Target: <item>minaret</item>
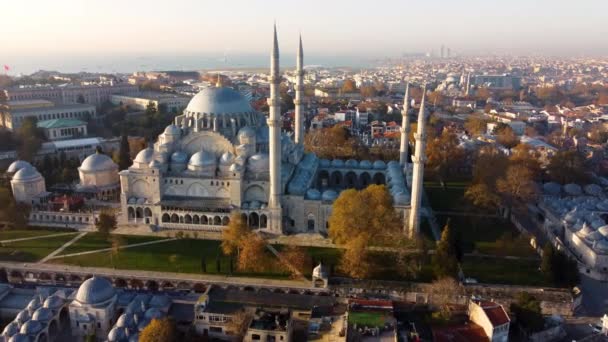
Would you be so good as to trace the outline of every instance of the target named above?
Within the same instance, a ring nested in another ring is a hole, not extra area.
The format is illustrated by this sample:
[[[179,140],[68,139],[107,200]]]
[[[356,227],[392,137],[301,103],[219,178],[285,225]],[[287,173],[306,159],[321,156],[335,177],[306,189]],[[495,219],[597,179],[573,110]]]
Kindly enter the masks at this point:
[[[470,78],[471,76],[470,71],[467,75],[466,82],[465,88],[466,87],[465,91],[465,95],[468,96],[469,96],[470,92]]]
[[[270,98],[268,99],[269,111],[269,118],[266,120],[269,127],[269,156],[270,190],[268,206],[270,213],[270,228],[273,232],[282,233],[281,189],[281,137],[280,98],[279,89],[280,85],[279,64],[279,52],[276,25],[274,27],[273,48],[271,56],[270,81]]]
[[[295,98],[294,102],[295,106],[295,138],[294,140],[296,144],[303,144],[304,140],[304,133],[303,102],[304,87],[303,80],[304,76],[303,63],[303,54],[302,39],[300,34],[299,41],[299,45],[297,55],[296,77],[295,94]]]
[[[409,234],[411,238],[415,237],[418,233],[420,228],[420,214],[423,186],[424,164],[426,160],[425,152],[426,134],[425,91],[426,93],[426,85],[424,85],[422,98],[418,118],[417,131],[415,135],[416,144],[415,145],[415,153],[412,157],[413,165],[412,192],[411,201],[411,205],[409,223]]]
[[[402,112],[401,138],[400,153],[400,164],[405,171],[407,168],[408,146],[408,142],[410,129],[410,125],[408,113],[409,109],[409,82],[407,82],[406,87],[404,100]]]

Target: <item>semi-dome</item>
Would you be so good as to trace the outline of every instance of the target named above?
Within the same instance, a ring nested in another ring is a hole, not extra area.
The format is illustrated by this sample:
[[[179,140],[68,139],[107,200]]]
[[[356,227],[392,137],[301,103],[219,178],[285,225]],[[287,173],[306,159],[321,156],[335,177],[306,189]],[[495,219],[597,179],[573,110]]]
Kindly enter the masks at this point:
[[[182,164],[186,164],[188,160],[188,156],[185,152],[179,151],[175,151],[171,156],[171,162],[173,163]]]
[[[325,190],[322,194],[322,200],[325,201],[333,201],[338,197],[338,193],[336,191],[329,189],[330,190]]]
[[[26,335],[21,333],[16,333],[18,334],[14,334],[8,341],[9,342],[31,342],[30,338]]]
[[[51,310],[47,308],[43,307],[37,309],[34,313],[32,317],[33,320],[44,322],[47,322],[53,319],[53,314]]]
[[[107,279],[99,277],[93,277],[88,279],[82,283],[77,292],[76,296],[76,300],[81,303],[86,304],[98,304],[106,301],[110,299],[115,295],[115,291],[111,283]]]
[[[177,126],[175,124],[171,124],[166,127],[164,131],[164,134],[169,135],[181,135],[181,129]]]
[[[85,158],[80,167],[81,172],[82,171],[94,172],[103,171],[117,169],[118,167],[109,156],[98,152],[95,153]]]
[[[2,333],[2,336],[6,337],[10,337],[16,334],[20,331],[18,323],[13,321],[6,325]]]
[[[30,335],[37,335],[43,328],[42,323],[36,320],[29,320],[21,326],[20,332],[21,334]]]
[[[269,170],[269,158],[268,154],[259,153],[252,156],[248,159],[247,167],[249,171],[258,173],[261,172],[268,172]]]
[[[321,193],[316,189],[308,189],[306,193],[306,198],[312,200],[317,200],[321,199]]]
[[[204,151],[199,151],[192,155],[188,163],[189,166],[195,166],[199,167],[208,166],[212,166],[216,165],[217,162],[216,157],[212,152]]]
[[[41,177],[40,173],[32,166],[28,166],[30,167],[25,167],[21,169],[15,173],[12,179],[14,181],[29,181],[37,179]]]
[[[139,163],[141,165],[148,165],[154,158],[154,150],[150,147],[148,147],[139,152],[134,160],[135,163]]]
[[[14,174],[15,173],[21,169],[27,167],[32,167],[32,166],[29,162],[22,160],[17,160],[10,164],[10,165],[6,171],[8,173]]]
[[[231,88],[223,87],[218,88],[208,87],[203,90],[194,96],[189,103],[186,109],[186,113],[205,113],[217,115],[239,113],[245,113],[252,112],[253,110],[248,100],[238,92]]]

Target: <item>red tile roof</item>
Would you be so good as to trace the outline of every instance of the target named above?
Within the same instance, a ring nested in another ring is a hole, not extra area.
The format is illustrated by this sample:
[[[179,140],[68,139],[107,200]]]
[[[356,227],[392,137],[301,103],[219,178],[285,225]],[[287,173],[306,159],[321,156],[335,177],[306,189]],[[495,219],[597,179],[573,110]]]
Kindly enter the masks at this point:
[[[363,307],[376,308],[393,309],[393,302],[388,300],[377,300],[355,299],[350,299],[348,304],[355,304]]]
[[[435,327],[432,329],[433,337],[433,342],[482,342],[489,341],[489,339],[486,335],[484,330],[478,325],[473,323],[470,323],[466,325],[453,326],[449,327]]]
[[[479,304],[486,314],[488,318],[494,327],[502,325],[510,322],[510,318],[502,306],[496,303],[489,301],[481,301],[477,304]]]

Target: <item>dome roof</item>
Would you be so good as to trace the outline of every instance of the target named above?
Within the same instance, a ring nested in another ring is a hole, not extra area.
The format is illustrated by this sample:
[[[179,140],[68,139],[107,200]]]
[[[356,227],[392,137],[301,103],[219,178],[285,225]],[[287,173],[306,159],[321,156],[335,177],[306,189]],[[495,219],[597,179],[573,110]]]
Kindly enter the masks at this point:
[[[373,164],[373,168],[376,169],[381,170],[386,168],[387,167],[386,163],[380,160],[376,160]]]
[[[229,152],[226,152],[221,156],[220,160],[220,164],[225,165],[229,165],[233,163],[234,159],[235,158],[233,154]]]
[[[171,124],[166,127],[164,131],[164,134],[169,135],[181,135],[181,129],[177,126],[175,124]]]
[[[13,321],[6,325],[2,333],[3,336],[8,337],[12,336],[16,334],[20,331],[18,323]]]
[[[199,151],[191,156],[188,165],[195,166],[212,166],[216,165],[217,162],[215,154],[212,153],[207,151]]]
[[[256,172],[265,172],[269,171],[269,158],[268,154],[264,154],[260,153],[252,156],[248,159],[248,163],[247,166],[249,171]]]
[[[139,152],[134,160],[134,162],[135,162],[148,165],[154,158],[154,150],[150,147],[144,149]]]
[[[32,167],[32,166],[29,162],[22,160],[17,160],[10,164],[10,165],[6,171],[8,173],[14,174],[15,173],[21,169],[25,167]]]
[[[161,162],[155,159],[154,161],[153,159],[153,161],[149,163],[149,167],[152,168],[160,168],[164,165]]]
[[[185,152],[179,151],[175,151],[171,156],[171,162],[174,163],[182,164],[186,164],[188,160],[188,156]]]
[[[308,189],[306,193],[306,198],[312,200],[320,200],[321,198],[321,193],[316,189]]]
[[[16,317],[15,320],[21,323],[23,323],[29,320],[30,319],[30,315],[27,310],[23,310],[19,312]]]
[[[321,167],[329,167],[331,164],[331,162],[327,159],[321,159],[319,163]]]
[[[186,112],[200,113],[212,113],[216,115],[221,114],[239,113],[252,112],[253,110],[247,99],[238,92],[231,88],[223,87],[218,88],[208,87],[203,90],[194,96],[189,103],[186,109]]]
[[[371,161],[367,160],[364,160],[359,163],[360,168],[372,168],[372,164]]]
[[[42,306],[42,304],[39,297],[37,296],[36,296],[28,303],[27,308],[30,313],[34,311]]]
[[[314,278],[319,278],[323,279],[328,277],[327,275],[327,271],[324,266],[321,263],[313,269],[313,273],[312,274]]]
[[[45,300],[44,305],[45,308],[54,309],[56,309],[64,305],[64,300],[60,297],[56,295],[51,295]]]
[[[121,327],[114,327],[109,332],[107,337],[109,342],[121,342],[127,339],[127,332],[125,328]]]
[[[242,166],[239,164],[235,163],[230,166],[229,171],[234,172],[232,173],[241,172],[242,170]]]
[[[30,167],[25,167],[16,172],[12,178],[13,181],[27,181],[34,180],[38,178],[42,177],[38,171],[32,166],[28,166]]]
[[[241,128],[238,133],[237,136],[237,137],[240,142],[242,138],[253,138],[257,136],[255,129],[249,126],[244,126],[246,127]]]
[[[356,168],[360,165],[359,164],[356,160],[352,159],[350,159],[345,162],[345,166],[349,168]]]
[[[334,159],[333,161],[332,159],[331,166],[334,167],[343,167],[344,165],[344,161],[340,159]]]
[[[322,194],[322,200],[325,201],[333,201],[338,197],[338,193],[335,191],[330,189],[325,191]]]
[[[136,333],[130,336],[128,341],[131,342],[138,342],[139,340],[139,335],[140,334]]]
[[[116,322],[115,326],[116,325],[118,327],[123,327],[127,328],[132,326],[134,323],[134,318],[132,314],[130,313],[125,313],[120,316]]]
[[[51,310],[47,308],[43,307],[37,309],[34,313],[32,317],[33,320],[44,322],[47,322],[53,319],[53,314]]]
[[[164,317],[164,314],[157,308],[149,308],[145,313],[144,315],[147,320],[158,319]]]
[[[21,334],[30,335],[35,335],[39,333],[43,328],[42,324],[39,321],[35,320],[29,320],[21,326],[20,332]]]
[[[7,341],[10,342],[31,342],[30,338],[28,336],[21,333],[18,333],[14,335]]]
[[[107,279],[99,277],[93,277],[88,279],[82,283],[77,292],[76,296],[76,300],[81,303],[86,304],[96,304],[104,302],[111,298],[115,295],[115,291],[111,283]]]
[[[110,157],[104,154],[97,152],[85,158],[80,167],[80,170],[85,171],[93,172],[111,170],[119,168],[113,161]]]

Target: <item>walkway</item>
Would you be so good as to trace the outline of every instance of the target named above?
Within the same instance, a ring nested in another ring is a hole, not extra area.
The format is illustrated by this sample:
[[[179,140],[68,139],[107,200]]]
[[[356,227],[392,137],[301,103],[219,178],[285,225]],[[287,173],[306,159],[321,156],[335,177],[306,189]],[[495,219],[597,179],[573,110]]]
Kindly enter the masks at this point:
[[[58,237],[63,236],[76,234],[76,232],[68,232],[66,233],[62,233],[52,234],[37,236],[22,238],[20,238],[5,240],[0,241],[0,244],[10,243],[23,241],[39,239],[54,237]]]
[[[299,278],[303,281],[308,281],[308,280],[298,269],[291,265],[288,261],[284,260],[284,259],[280,253],[270,244],[266,244],[267,249],[270,250],[281,263],[289,268],[292,272],[296,274],[298,278]]]
[[[87,232],[84,232],[80,233],[75,237],[71,240],[67,242],[63,245],[51,253],[44,258],[37,262],[39,263],[43,263],[50,259],[54,258],[54,257],[60,253],[66,248],[68,247],[87,234]]]
[[[164,272],[126,269],[125,270],[94,267],[83,267],[71,265],[26,263],[20,262],[0,262],[0,268],[6,268],[10,270],[19,270],[23,272],[28,272],[75,273],[84,276],[94,274],[98,276],[115,277],[130,279],[136,278],[141,279],[153,279],[180,282],[180,281],[201,282],[206,282],[224,285],[236,285],[266,287],[281,287],[301,289],[305,289],[313,291],[325,291],[325,289],[313,289],[310,282],[305,282],[294,280],[287,280],[260,278],[242,277],[236,277],[223,275],[205,274],[195,274]]]
[[[89,251],[87,251],[69,254],[54,256],[50,257],[48,255],[45,261],[47,261],[52,259],[56,259],[68,257],[78,256],[97,253],[111,251],[115,248],[109,247],[107,248],[100,249]],[[123,249],[143,246],[167,242],[177,240],[177,238],[172,238],[168,239],[151,241],[134,244],[128,245],[124,245],[117,248],[119,249]]]

